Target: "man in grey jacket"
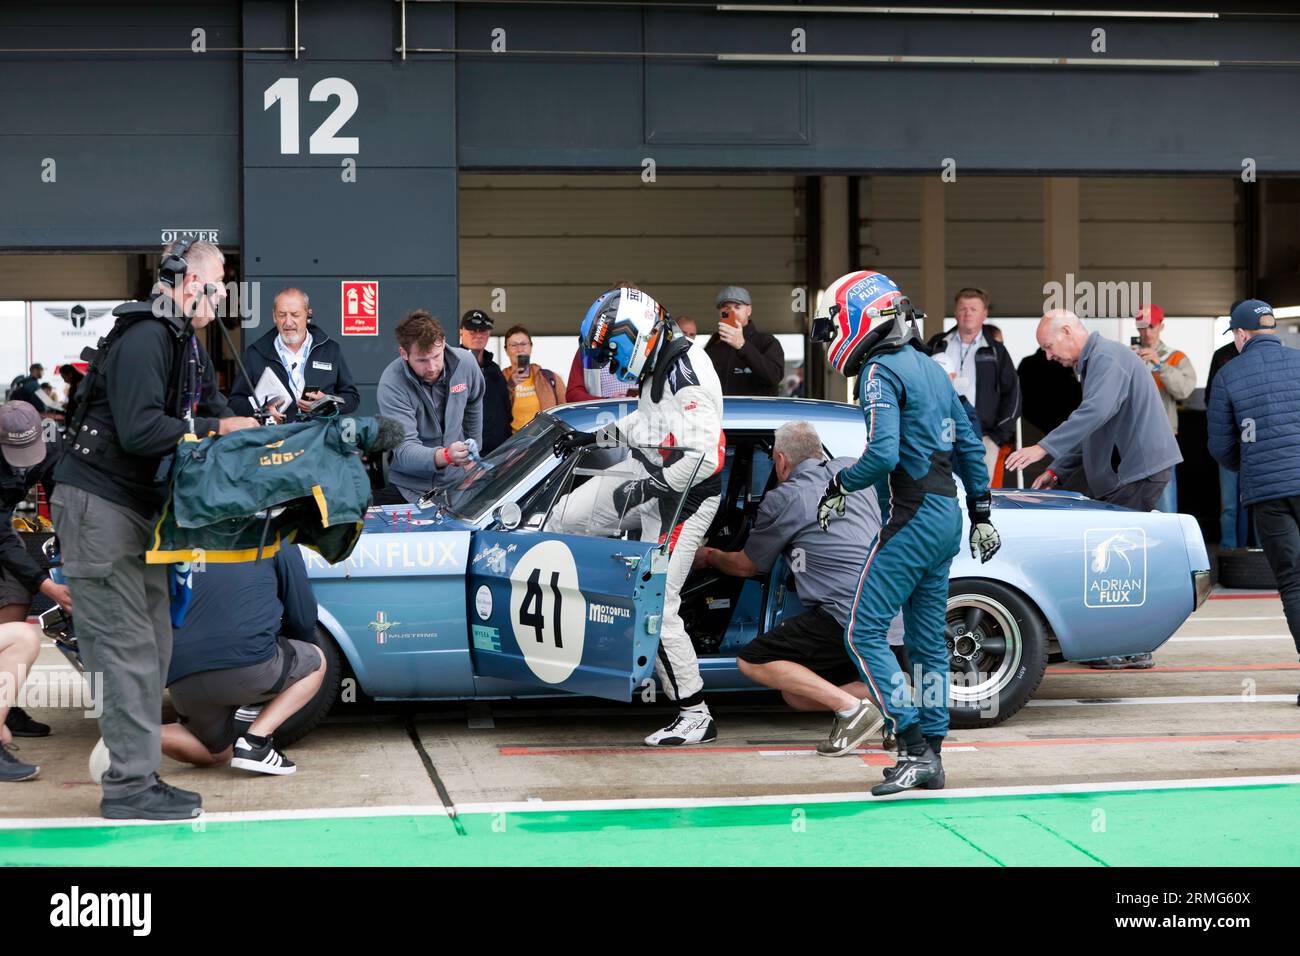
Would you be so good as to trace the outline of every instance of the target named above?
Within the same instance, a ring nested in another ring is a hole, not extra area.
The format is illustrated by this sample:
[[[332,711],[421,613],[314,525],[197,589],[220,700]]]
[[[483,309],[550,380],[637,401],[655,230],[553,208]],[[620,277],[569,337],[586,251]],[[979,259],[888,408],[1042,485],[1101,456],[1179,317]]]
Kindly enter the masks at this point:
[[[1049,359],[1077,370],[1082,384],[1082,403],[1069,417],[1038,443],[1009,454],[1004,467],[1019,470],[1050,455],[1053,463],[1033,482],[1034,489],[1053,488],[1060,478],[1082,465],[1092,497],[1141,511],[1152,511],[1169,481],[1173,468],[1182,458],[1160,394],[1144,361],[1127,346],[1088,331],[1076,315],[1066,310],[1052,310],[1041,319],[1036,338]],[[1154,665],[1150,654],[1105,658],[1091,665],[1101,669],[1148,668]]]
[[[406,502],[415,502],[432,488],[447,487],[459,480],[472,458],[470,440],[479,448],[482,440],[482,403],[486,385],[477,362],[469,351],[447,345],[445,332],[438,320],[425,310],[414,310],[395,329],[400,355],[382,373],[376,393],[380,412],[402,423],[405,433],[404,442],[393,451],[389,471],[390,481]]]
[[[1041,318],[1036,337],[1049,359],[1077,370],[1082,384],[1082,404],[1038,444],[1015,451],[1007,457],[1005,468],[1018,471],[1050,455],[1053,463],[1033,484],[1034,489],[1055,487],[1061,476],[1082,466],[1093,498],[1144,511],[1153,509],[1170,477],[1170,469],[1182,459],[1160,396],[1144,363],[1130,348],[1088,331],[1075,313],[1055,309]]]

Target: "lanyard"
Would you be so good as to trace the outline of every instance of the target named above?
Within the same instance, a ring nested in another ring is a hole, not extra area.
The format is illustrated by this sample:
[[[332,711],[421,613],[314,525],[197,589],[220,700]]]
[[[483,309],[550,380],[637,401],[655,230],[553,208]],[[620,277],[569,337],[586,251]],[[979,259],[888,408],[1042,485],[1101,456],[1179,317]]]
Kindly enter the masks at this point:
[[[964,377],[964,366],[970,352],[976,348],[979,340],[979,335],[967,346],[963,343],[959,333],[957,339],[959,347],[959,366],[958,373],[959,377]]]

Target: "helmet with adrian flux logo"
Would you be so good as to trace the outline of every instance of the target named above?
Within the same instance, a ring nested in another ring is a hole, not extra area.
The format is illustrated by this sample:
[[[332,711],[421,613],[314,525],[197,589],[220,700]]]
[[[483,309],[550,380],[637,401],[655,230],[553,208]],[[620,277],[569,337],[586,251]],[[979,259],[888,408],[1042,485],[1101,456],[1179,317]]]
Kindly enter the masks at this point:
[[[822,295],[812,329],[812,340],[826,343],[828,364],[846,376],[856,376],[866,358],[879,349],[900,347],[912,339],[921,340],[914,320],[925,317],[913,309],[909,300],[888,276],[872,270],[859,270],[843,276],[831,283]]]

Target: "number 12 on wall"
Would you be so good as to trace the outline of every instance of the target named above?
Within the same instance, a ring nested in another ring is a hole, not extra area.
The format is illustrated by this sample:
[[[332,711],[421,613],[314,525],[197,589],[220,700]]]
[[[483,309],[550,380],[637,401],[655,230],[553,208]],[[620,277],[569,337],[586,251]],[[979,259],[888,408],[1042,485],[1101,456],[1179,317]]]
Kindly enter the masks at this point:
[[[359,97],[355,86],[348,80],[338,77],[326,77],[314,84],[309,94],[309,100],[313,102],[325,102],[336,96],[339,102],[333,111],[309,137],[309,154],[359,155],[359,137],[337,135],[358,109]],[[264,111],[280,103],[280,154],[295,155],[300,153],[299,90],[299,78],[287,77],[279,79],[264,91]]]

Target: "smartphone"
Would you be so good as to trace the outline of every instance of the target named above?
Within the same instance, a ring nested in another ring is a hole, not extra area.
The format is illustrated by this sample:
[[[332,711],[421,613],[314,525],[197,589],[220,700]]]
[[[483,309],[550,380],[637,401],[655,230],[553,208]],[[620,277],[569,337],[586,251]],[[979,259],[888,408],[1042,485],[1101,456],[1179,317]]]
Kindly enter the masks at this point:
[[[735,326],[738,324],[735,318],[733,318],[732,313],[728,310],[723,310],[720,314],[720,322]]]
[[[530,356],[525,354],[518,356],[517,361],[518,368],[523,369],[528,369],[530,362]]]
[[[1130,342],[1131,347],[1136,348],[1141,347],[1141,335],[1136,335],[1131,337]]]

